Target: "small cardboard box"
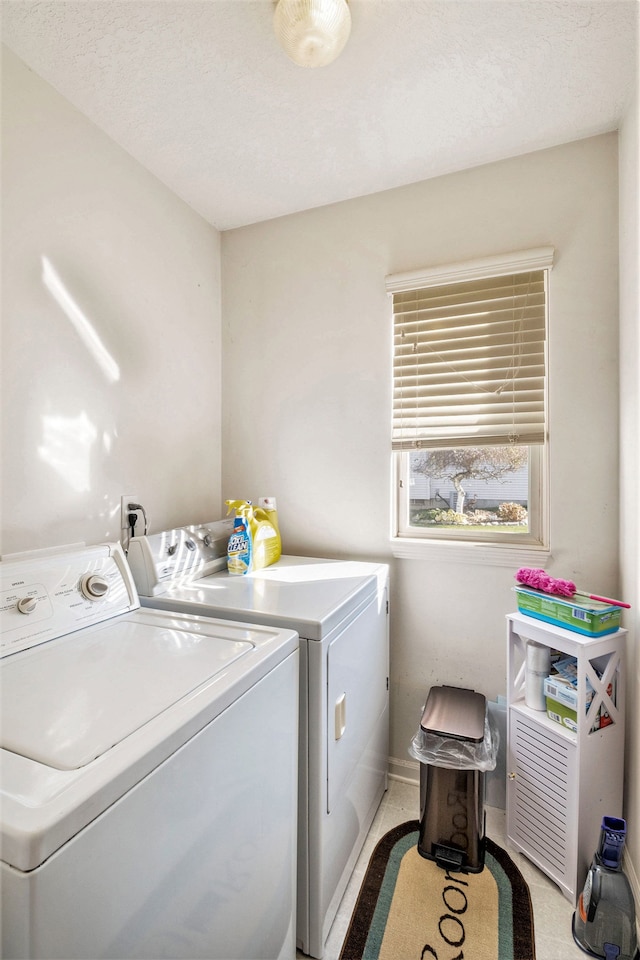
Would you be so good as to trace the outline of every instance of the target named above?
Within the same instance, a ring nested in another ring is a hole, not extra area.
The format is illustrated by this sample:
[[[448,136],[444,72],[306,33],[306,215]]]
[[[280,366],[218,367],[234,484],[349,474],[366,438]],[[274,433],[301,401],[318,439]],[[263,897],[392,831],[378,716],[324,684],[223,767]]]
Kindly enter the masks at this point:
[[[517,603],[521,613],[584,635],[595,637],[603,636],[618,630],[621,622],[621,608],[589,600],[579,602],[574,599],[569,600],[550,595],[530,587],[516,586]]]
[[[547,696],[546,698],[547,716],[551,719],[574,732],[577,732],[577,711],[572,709],[567,705],[551,698]]]
[[[557,676],[550,676],[544,680],[544,687],[547,716],[554,721],[564,726],[573,732],[577,732],[577,713],[578,691],[570,682]],[[591,731],[601,729],[611,724],[612,720],[606,708],[601,704],[597,715],[591,726]],[[586,691],[585,708],[587,712],[594,696],[594,691],[589,683]],[[610,684],[608,688],[609,695],[611,695],[612,688]]]
[[[571,683],[557,676],[550,676],[544,680],[544,689],[545,697],[551,699],[557,703],[567,706],[574,714],[574,719],[576,714],[578,702],[578,691]],[[586,710],[593,699],[594,692],[592,687],[589,684],[586,690]]]
[[[547,712],[549,718],[575,732],[577,731],[577,714],[578,692],[571,682],[558,676],[550,676],[544,680],[544,689]],[[593,689],[588,687],[586,693],[586,705],[587,709],[593,697]]]

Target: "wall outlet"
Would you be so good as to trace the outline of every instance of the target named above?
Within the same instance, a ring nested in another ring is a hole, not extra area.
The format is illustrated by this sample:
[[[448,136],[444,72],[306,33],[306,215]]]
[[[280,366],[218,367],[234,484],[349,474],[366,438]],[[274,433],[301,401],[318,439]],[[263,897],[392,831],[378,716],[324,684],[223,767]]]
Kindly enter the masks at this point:
[[[121,517],[120,521],[121,535],[121,540],[127,540],[129,536],[129,530],[128,515],[130,511],[129,506],[130,503],[139,503],[138,497],[135,495],[123,495],[121,498]]]

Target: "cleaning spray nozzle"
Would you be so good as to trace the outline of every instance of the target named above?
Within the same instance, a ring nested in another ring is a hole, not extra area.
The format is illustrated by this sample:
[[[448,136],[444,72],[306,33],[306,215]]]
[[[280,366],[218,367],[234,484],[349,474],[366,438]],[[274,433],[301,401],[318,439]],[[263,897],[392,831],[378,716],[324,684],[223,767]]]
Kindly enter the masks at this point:
[[[252,502],[247,500],[226,500],[225,502],[228,508],[227,513],[228,514],[233,510],[237,511],[241,515],[243,515],[252,508]]]

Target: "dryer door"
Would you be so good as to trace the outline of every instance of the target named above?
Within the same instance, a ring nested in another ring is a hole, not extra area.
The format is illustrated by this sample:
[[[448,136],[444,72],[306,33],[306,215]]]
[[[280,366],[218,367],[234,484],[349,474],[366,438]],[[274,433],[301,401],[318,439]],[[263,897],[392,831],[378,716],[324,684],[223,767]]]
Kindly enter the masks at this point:
[[[388,761],[388,621],[386,610],[386,592],[374,596],[349,624],[330,642],[328,651],[327,756],[327,814],[346,798],[357,810],[359,817],[366,814],[380,779],[386,772]]]

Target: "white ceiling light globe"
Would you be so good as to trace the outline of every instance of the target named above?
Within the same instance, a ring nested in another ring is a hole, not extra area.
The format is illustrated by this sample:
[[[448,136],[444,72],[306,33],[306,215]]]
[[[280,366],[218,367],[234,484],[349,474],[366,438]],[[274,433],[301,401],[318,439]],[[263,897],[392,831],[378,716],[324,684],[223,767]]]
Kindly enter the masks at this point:
[[[288,56],[298,65],[308,67],[324,66],[332,62],[342,51],[350,34],[351,18],[347,0],[278,0],[274,16],[274,27],[276,36]]]

